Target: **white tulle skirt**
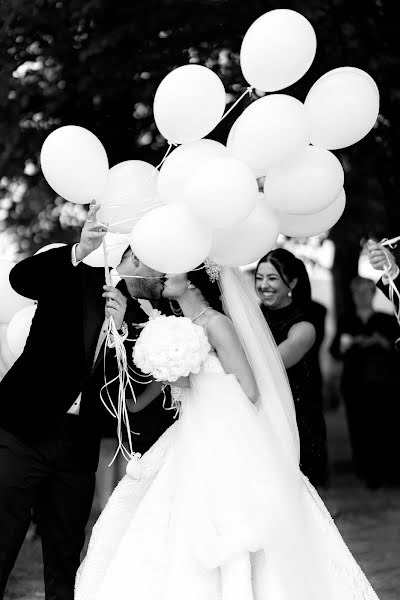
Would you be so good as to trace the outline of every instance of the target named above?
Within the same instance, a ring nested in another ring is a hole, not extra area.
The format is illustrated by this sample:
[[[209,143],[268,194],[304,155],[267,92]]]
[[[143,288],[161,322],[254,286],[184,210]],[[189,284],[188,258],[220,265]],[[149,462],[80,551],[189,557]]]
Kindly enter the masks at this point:
[[[79,570],[76,583],[76,600],[370,600],[377,597],[346,546],[317,493],[280,445],[266,417],[249,402],[234,376],[219,373],[203,373],[192,378],[192,387],[183,393],[181,417],[140,460],[129,463],[126,477],[120,482],[94,528],[86,557]]]

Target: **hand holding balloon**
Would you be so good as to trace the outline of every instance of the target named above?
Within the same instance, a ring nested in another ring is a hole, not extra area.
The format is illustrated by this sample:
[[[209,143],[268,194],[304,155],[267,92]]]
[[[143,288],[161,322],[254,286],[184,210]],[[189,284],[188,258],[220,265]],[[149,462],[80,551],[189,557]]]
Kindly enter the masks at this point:
[[[106,316],[112,316],[114,320],[117,330],[121,328],[124,318],[126,310],[127,303],[127,299],[121,291],[114,287],[109,285],[104,285],[103,288],[106,291],[101,295],[106,299],[106,303],[105,312]]]
[[[381,244],[371,239],[368,242],[368,258],[371,265],[375,270],[384,270],[385,267],[390,268],[390,275],[393,276],[397,271],[397,266],[395,258],[391,252],[387,249],[384,249]]]
[[[101,245],[104,236],[107,230],[105,226],[96,222],[96,215],[100,207],[92,204],[89,209],[86,221],[81,233],[81,237],[76,249],[76,257],[78,261],[82,260]]]

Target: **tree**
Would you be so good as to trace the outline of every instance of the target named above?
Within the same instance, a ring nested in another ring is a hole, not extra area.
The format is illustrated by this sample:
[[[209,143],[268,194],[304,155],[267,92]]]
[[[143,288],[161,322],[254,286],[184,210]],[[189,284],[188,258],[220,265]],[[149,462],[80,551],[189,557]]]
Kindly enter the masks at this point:
[[[0,161],[2,177],[0,181],[0,212],[4,226],[17,231],[24,251],[35,249],[36,245],[60,237],[57,199],[43,179],[39,167],[39,154],[42,143],[50,131],[63,124],[77,124],[92,130],[105,145],[111,165],[135,157],[157,164],[165,151],[167,142],[159,135],[153,120],[152,101],[158,84],[170,70],[188,62],[203,64],[215,70],[225,85],[229,101],[233,102],[246,87],[239,65],[239,52],[242,37],[252,22],[267,10],[281,7],[279,0],[148,0],[144,2],[97,0],[2,0],[0,7],[0,104],[2,111],[0,122]],[[331,234],[338,248],[336,272],[348,273],[343,280],[345,289],[356,265],[344,270],[350,250],[355,255],[362,239],[373,233],[378,237],[400,233],[400,217],[396,194],[398,179],[396,160],[399,155],[400,85],[397,80],[400,57],[397,47],[399,13],[392,0],[366,0],[361,4],[352,0],[307,0],[290,0],[284,5],[304,14],[314,26],[318,41],[317,56],[309,72],[286,92],[302,100],[316,79],[331,68],[350,65],[365,69],[374,77],[381,91],[382,109],[376,128],[361,142],[340,155],[349,167],[346,177],[348,204],[345,214]],[[209,136],[225,143],[229,129],[239,112],[239,107]],[[74,237],[74,227],[63,232],[64,238]]]

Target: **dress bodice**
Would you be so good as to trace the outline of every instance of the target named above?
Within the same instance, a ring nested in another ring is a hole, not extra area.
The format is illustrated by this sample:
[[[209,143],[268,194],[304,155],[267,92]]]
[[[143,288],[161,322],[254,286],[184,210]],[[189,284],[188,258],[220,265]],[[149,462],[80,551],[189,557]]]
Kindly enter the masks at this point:
[[[222,365],[215,351],[211,350],[203,363],[201,367],[200,373],[218,373],[223,374],[225,373]]]

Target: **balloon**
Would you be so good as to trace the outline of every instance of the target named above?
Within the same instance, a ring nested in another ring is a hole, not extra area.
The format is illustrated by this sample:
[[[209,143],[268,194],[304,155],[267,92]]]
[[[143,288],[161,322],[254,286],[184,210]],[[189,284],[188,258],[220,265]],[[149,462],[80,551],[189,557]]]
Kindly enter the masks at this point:
[[[280,223],[280,232],[289,237],[309,237],[323,233],[332,228],[342,215],[345,208],[346,200],[346,196],[344,190],[342,190],[336,200],[326,208],[320,212],[309,214],[293,214],[281,212],[277,212]]]
[[[55,192],[70,202],[81,204],[86,204],[97,198],[106,183],[108,172],[108,159],[104,147],[96,136],[86,129],[78,126],[68,125],[55,130],[47,137],[42,147],[40,158],[41,165],[44,176]]]
[[[231,128],[228,136],[226,146],[229,153],[231,148],[232,148],[234,135],[236,126],[236,121]],[[253,172],[257,180],[260,177],[265,176],[268,168],[258,169],[250,167]]]
[[[49,250],[65,246],[67,244],[63,243],[52,243],[50,244],[49,244],[40,248],[40,249],[35,252],[35,255],[45,252]]]
[[[329,149],[337,149],[347,147],[359,141],[371,130],[375,123],[379,112],[379,91],[375,82],[365,71],[352,67],[342,67],[328,72],[324,75],[312,86],[305,100],[305,108],[311,124],[311,141],[314,145]]]
[[[307,71],[313,62],[316,51],[316,36],[313,28],[309,21],[300,13],[287,9],[276,9],[265,13],[254,22],[245,34],[240,51],[240,61],[243,74],[248,83],[257,89],[270,92],[284,89],[299,80]]]
[[[217,228],[230,227],[246,218],[255,207],[258,191],[258,185],[251,170],[242,162],[234,158],[217,158],[203,163],[186,182],[184,189],[185,201],[196,217],[210,227]]]
[[[17,358],[21,355],[25,346],[29,333],[33,318],[35,314],[37,306],[35,305],[31,305],[19,310],[12,318],[7,329],[7,342],[10,350],[14,357]]]
[[[8,323],[13,316],[21,309],[29,305],[33,305],[33,300],[24,297],[15,292],[12,288],[9,281],[9,273],[16,263],[8,260],[0,260],[0,323]]]
[[[245,109],[237,120],[233,137],[228,149],[233,155],[244,162],[250,167],[258,170],[265,174],[268,168],[279,163],[307,147],[310,141],[310,129],[304,106],[301,102],[290,96],[282,94],[275,94],[258,99]]]
[[[184,204],[172,204],[157,208],[143,217],[135,226],[131,235],[131,246],[136,256],[145,264],[163,273],[182,273],[193,269],[201,263],[209,254],[212,239],[211,232],[206,226],[196,220]]]
[[[7,331],[8,325],[4,324],[0,324],[0,381],[15,362],[15,356],[12,354],[7,342]]]
[[[147,212],[160,203],[156,199],[158,171],[154,166],[146,162],[138,160],[129,160],[118,164],[110,169],[108,178],[105,186],[97,201],[101,207],[97,214],[98,222],[109,223],[109,231],[116,233],[130,233],[135,223]]]
[[[230,156],[224,144],[208,139],[203,139],[196,141],[184,144],[174,150],[166,159],[161,168],[158,180],[158,196],[160,200],[166,204],[182,200],[183,183],[206,161],[216,157]]]
[[[261,193],[255,208],[249,216],[242,222],[232,228],[215,230],[213,233],[213,241],[209,257],[222,266],[240,266],[254,262],[266,254],[275,245],[279,232],[279,221],[277,215],[267,204]]]
[[[218,76],[211,70],[203,66],[190,64],[175,69],[164,78],[157,89],[154,100],[154,119],[159,130],[169,143],[183,143],[197,140],[205,136],[213,130],[220,120],[224,112],[226,100],[224,87]]]
[[[269,204],[279,211],[300,214],[307,214],[321,211],[329,206],[337,197],[344,183],[344,174],[343,169],[339,161],[332,153],[324,149],[311,146],[288,161],[276,167],[270,169],[264,183],[264,192]]]
[[[125,235],[112,233],[113,232],[107,232],[104,237],[107,253],[107,258],[108,266],[114,268],[118,266],[122,259],[122,255],[129,246],[129,237]],[[83,259],[83,262],[88,265],[94,267],[104,267],[104,255],[103,244]]]

